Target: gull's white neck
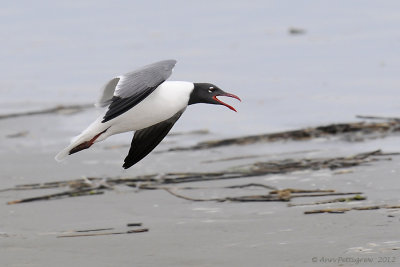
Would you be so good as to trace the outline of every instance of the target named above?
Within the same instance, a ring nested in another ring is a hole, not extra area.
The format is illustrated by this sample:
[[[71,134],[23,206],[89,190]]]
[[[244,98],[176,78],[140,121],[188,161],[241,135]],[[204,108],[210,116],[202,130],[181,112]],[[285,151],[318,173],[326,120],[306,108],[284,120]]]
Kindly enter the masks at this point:
[[[192,82],[180,81],[166,81],[160,85],[156,90],[164,96],[165,93],[165,95],[169,95],[168,97],[172,102],[175,98],[176,101],[182,101],[182,100],[187,98],[187,102],[190,96],[190,95],[194,88],[194,84]]]

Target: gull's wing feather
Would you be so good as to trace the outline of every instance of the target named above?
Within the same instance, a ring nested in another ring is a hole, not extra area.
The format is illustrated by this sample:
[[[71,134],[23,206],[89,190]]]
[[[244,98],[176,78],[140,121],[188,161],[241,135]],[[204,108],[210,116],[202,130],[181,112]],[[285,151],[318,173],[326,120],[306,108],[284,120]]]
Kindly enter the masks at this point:
[[[138,162],[151,152],[164,138],[168,133],[176,122],[181,116],[185,109],[183,109],[177,113],[169,119],[141,130],[136,131],[132,140],[130,149],[128,154],[124,161],[123,168],[127,169],[132,166]]]
[[[139,103],[155,90],[159,85],[169,78],[176,63],[176,60],[164,60],[143,67],[137,70],[118,77],[113,79],[105,85],[102,96],[96,105],[99,106],[105,106],[109,105],[108,109],[104,117],[102,122],[105,122],[114,118],[122,114]]]
[[[102,92],[103,92],[101,96],[98,100],[95,105],[97,107],[105,107],[111,104],[115,89],[120,79],[118,77],[111,80],[103,87]]]

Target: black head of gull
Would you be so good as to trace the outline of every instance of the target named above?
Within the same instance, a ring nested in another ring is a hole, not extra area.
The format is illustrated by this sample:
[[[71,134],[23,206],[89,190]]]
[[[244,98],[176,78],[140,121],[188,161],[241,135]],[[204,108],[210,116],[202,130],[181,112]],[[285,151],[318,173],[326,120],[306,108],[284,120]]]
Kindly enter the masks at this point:
[[[194,88],[191,94],[190,93],[190,97],[188,105],[199,103],[201,103],[214,104],[223,105],[236,112],[236,109],[228,104],[218,99],[217,97],[222,96],[231,97],[241,101],[239,97],[233,94],[225,92],[217,86],[213,84],[209,83],[194,83]]]
[[[127,169],[137,163],[152,151],[164,138],[189,105],[199,103],[223,105],[236,112],[236,109],[217,98],[223,96],[231,97],[240,100],[238,96],[225,92],[215,85],[208,83],[197,83],[177,81],[166,81],[170,76],[175,65],[176,60],[164,60],[140,68],[134,71],[114,78],[103,86],[102,94],[95,106],[106,107],[105,112],[79,135],[73,139],[69,145],[56,156],[56,160],[60,161],[67,156],[88,148],[112,135],[130,131],[134,131],[130,149],[124,161],[123,168]]]

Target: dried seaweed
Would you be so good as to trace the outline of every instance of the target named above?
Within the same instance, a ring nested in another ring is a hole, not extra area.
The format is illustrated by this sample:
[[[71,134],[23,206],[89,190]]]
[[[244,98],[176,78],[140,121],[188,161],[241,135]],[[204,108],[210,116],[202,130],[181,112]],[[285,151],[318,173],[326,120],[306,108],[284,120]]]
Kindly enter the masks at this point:
[[[297,204],[289,203],[288,205],[289,207],[300,206],[315,205],[328,204],[342,202],[361,201],[368,199],[364,196],[358,194],[352,197],[340,198],[331,199],[329,200],[320,201],[309,203],[295,203]]]
[[[71,231],[63,232],[63,234],[57,236],[57,238],[76,237],[80,237],[99,236],[118,235],[125,234],[140,233],[147,232],[150,230],[147,228],[132,229],[126,230],[122,230],[116,231],[114,227],[110,227],[106,228],[102,228],[88,229]],[[142,226],[142,223],[129,223],[125,226],[128,227],[138,227]]]
[[[29,131],[28,131],[24,130],[26,131],[22,131],[15,133],[6,135],[7,138],[15,138],[26,137],[29,133]]]
[[[4,119],[20,117],[26,116],[39,115],[58,113],[69,114],[77,113],[86,109],[94,107],[93,104],[83,104],[81,105],[59,105],[55,107],[40,110],[23,112],[17,113],[4,114],[0,115],[0,119]]]
[[[174,194],[168,186],[183,183],[206,181],[212,181],[261,176],[272,174],[280,174],[304,170],[336,169],[357,166],[381,159],[388,160],[390,159],[380,157],[388,155],[378,150],[346,157],[304,159],[287,159],[274,161],[258,162],[218,172],[194,172],[158,174],[146,175],[127,178],[100,178],[92,177],[66,181],[18,185],[12,188],[0,190],[0,192],[15,190],[29,190],[70,187],[70,190],[59,193],[17,200],[8,202],[8,204],[13,204],[29,202],[41,200],[49,200],[70,197],[101,194],[106,190],[112,190],[115,185],[123,185],[136,188],[142,190],[153,190],[162,189]],[[251,184],[230,186],[225,188],[234,188],[254,186],[259,186],[272,191],[268,195],[246,196],[211,200],[218,201],[287,201],[294,197],[324,196],[331,195],[349,194],[350,193],[339,193],[331,191],[311,191],[295,189],[276,190],[276,188],[267,185],[251,183]],[[361,194],[361,192],[353,192],[352,194]],[[184,187],[180,189],[188,189]]]
[[[81,237],[98,236],[117,235],[125,234],[140,233],[147,232],[150,230],[147,228],[140,228],[142,229],[137,229],[125,231],[111,232],[94,233],[78,234],[68,234],[56,236],[59,238],[76,237]]]
[[[260,154],[256,155],[244,155],[232,157],[216,159],[202,161],[202,163],[212,163],[221,162],[238,160],[247,159],[261,158],[263,157],[270,156],[270,154]],[[289,154],[291,155],[308,153],[312,152],[316,152],[319,151],[314,149],[312,150],[306,150],[298,151],[292,152],[294,151],[289,152],[277,153],[274,155],[285,155]]]
[[[176,151],[199,150],[234,145],[247,145],[259,143],[294,140],[297,141],[309,140],[315,138],[324,138],[336,136],[353,135],[358,138],[348,138],[345,140],[350,141],[359,140],[361,135],[367,137],[373,134],[388,134],[400,131],[400,120],[392,118],[381,122],[362,122],[348,123],[332,124],[324,126],[314,127],[296,130],[247,136],[241,137],[201,142],[193,146],[187,147],[179,147],[171,148],[166,151]]]
[[[122,184],[132,185],[132,183],[141,182],[158,182],[157,175],[144,175],[131,178],[104,178],[90,177],[86,177],[79,179],[58,181],[52,182],[38,183],[17,185],[11,188],[1,189],[0,192],[12,191],[29,190],[44,189],[59,188],[68,187],[78,189],[98,189],[111,188],[115,185]]]
[[[302,35],[306,33],[306,30],[301,28],[291,27],[288,29],[288,33],[291,35]]]
[[[142,223],[126,223],[128,224],[125,226],[130,227],[142,226]]]
[[[190,135],[205,135],[210,134],[210,131],[207,129],[198,129],[200,130],[196,130],[184,132],[172,132],[167,135],[169,136],[173,136]]]
[[[17,200],[7,202],[8,205],[15,204],[31,202],[42,200],[50,200],[64,198],[68,197],[89,196],[102,194],[105,192],[101,190],[85,189],[81,189],[79,190],[72,190],[59,193],[51,194],[35,197],[28,198]]]
[[[345,208],[337,208],[319,209],[307,211],[304,212],[304,214],[312,214],[331,213],[344,213],[351,210],[368,210],[387,209],[400,209],[400,205],[378,205],[374,206],[364,206]]]
[[[287,189],[272,191],[265,195],[251,195],[231,197],[215,198],[195,198],[187,196],[180,194],[178,194],[176,189],[168,188],[162,188],[169,193],[179,198],[192,201],[201,202],[207,201],[226,202],[226,201],[233,202],[260,202],[281,201],[285,202],[289,201],[293,198],[306,197],[318,197],[322,196],[343,195],[358,195],[362,192],[336,192],[333,190],[318,190],[320,189],[313,190],[291,189]]]
[[[355,116],[360,119],[376,120],[393,121],[400,122],[400,118],[396,117],[390,117],[374,116],[370,116],[360,115]]]

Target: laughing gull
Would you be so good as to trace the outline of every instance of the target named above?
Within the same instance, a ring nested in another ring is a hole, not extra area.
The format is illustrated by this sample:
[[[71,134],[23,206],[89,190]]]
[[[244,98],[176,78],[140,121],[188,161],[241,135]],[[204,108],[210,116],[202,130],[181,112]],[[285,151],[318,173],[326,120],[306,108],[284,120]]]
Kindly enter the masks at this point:
[[[103,92],[95,106],[102,107],[107,107],[105,114],[101,116],[79,135],[73,139],[70,145],[63,150],[56,156],[56,160],[60,161],[67,156],[88,148],[95,143],[103,140],[112,135],[129,131],[135,131],[129,152],[124,161],[123,168],[127,169],[137,163],[152,151],[164,138],[188,106],[192,104],[203,103],[223,105],[236,112],[233,107],[216,98],[222,96],[232,97],[241,100],[238,96],[223,91],[215,85],[208,83],[196,83],[180,81],[166,81],[170,76],[177,60],[164,60],[143,67],[135,71],[117,77],[109,81],[103,88]]]

